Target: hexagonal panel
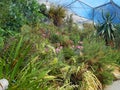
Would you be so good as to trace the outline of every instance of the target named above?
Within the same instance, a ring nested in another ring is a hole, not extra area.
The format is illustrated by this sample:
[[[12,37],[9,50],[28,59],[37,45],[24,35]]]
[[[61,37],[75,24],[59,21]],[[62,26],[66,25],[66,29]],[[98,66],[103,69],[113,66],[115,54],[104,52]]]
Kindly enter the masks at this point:
[[[70,10],[76,14],[82,17],[92,20],[96,22],[100,21],[101,22],[103,21],[102,17],[102,13],[109,13],[114,16],[115,16],[114,20],[112,21],[115,23],[119,23],[120,21],[120,0],[48,0],[51,1],[59,1],[63,3],[56,3],[63,6]]]
[[[120,15],[120,9],[115,5],[111,3],[106,5],[105,5],[94,9],[94,16],[93,14],[94,18],[95,23],[96,22],[100,21],[98,22],[103,22],[103,17],[102,19],[103,15],[105,15],[106,13],[110,13],[111,16],[116,17],[113,19],[113,23],[117,23],[120,22],[120,20],[118,16]]]
[[[77,0],[84,3],[94,8],[94,7],[98,7],[99,6],[107,3],[111,1],[109,0]]]

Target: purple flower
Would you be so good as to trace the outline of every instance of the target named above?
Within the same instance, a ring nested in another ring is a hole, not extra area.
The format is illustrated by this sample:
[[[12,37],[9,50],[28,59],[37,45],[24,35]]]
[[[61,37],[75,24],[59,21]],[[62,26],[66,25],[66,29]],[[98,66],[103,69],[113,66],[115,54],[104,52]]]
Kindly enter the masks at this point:
[[[77,49],[83,49],[83,46],[78,46],[80,45],[76,46]]]
[[[56,53],[59,53],[61,51],[59,50],[61,49],[57,48],[55,49]]]
[[[62,47],[64,46],[60,46],[60,49],[64,48]]]
[[[58,47],[55,49],[56,53],[59,53],[63,47],[64,46],[59,46],[61,47]]]
[[[81,46],[81,49],[83,49],[83,46]]]
[[[42,34],[43,37],[46,37],[46,34]]]

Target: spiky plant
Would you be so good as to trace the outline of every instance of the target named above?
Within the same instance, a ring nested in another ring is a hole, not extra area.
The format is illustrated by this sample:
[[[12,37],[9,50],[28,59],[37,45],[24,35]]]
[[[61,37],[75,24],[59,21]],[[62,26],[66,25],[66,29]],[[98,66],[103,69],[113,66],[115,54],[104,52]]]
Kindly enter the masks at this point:
[[[106,13],[105,16],[102,12],[103,23],[101,23],[95,26],[97,30],[97,35],[98,35],[104,38],[104,39],[106,43],[106,45],[109,45],[114,46],[115,32],[116,28],[115,30],[115,27],[113,23],[113,19],[116,17],[112,15],[109,14],[111,13]]]
[[[52,19],[53,19],[53,23],[57,26],[60,26],[63,22],[63,18],[64,18],[66,14],[65,13],[65,9],[63,7],[59,6],[55,7],[57,6],[51,6],[51,7],[48,13],[48,17]]]

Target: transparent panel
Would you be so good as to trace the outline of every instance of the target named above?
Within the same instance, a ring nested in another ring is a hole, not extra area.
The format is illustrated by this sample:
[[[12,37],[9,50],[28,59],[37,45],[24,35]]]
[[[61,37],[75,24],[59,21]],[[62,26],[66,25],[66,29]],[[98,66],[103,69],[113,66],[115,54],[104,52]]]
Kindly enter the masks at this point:
[[[75,2],[77,0],[49,0],[49,2],[56,4],[63,5],[61,6],[66,6]]]
[[[74,12],[76,14],[80,16],[88,19],[92,19],[93,15],[93,8],[90,7],[85,4],[78,1],[76,1],[76,2],[72,4],[68,7],[67,8]]]
[[[110,2],[110,0],[79,0],[79,1],[83,2],[88,5],[92,7],[96,7],[106,3]]]
[[[83,17],[87,19],[94,20],[94,22],[99,22],[97,21],[103,22],[102,16],[102,12],[107,13],[105,12],[109,12],[111,15],[115,15],[115,17],[113,21],[115,23],[116,23],[120,22],[120,0],[46,0],[44,1],[49,1],[56,4],[56,5],[60,5],[63,6],[77,15],[81,17]]]
[[[120,7],[120,0],[114,0],[112,1]]]
[[[104,16],[106,13],[110,13],[110,15],[116,17],[113,19],[113,23],[117,23],[120,22],[119,17],[120,13],[120,9],[114,5],[110,4],[108,4],[106,5],[95,9],[94,14],[94,20],[95,22],[99,22],[102,23],[103,21],[102,14],[102,12]]]

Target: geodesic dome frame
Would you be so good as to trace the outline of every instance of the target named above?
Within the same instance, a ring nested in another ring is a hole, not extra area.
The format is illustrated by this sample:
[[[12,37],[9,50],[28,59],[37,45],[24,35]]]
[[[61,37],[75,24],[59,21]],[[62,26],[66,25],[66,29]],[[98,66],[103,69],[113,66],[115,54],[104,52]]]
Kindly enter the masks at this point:
[[[77,15],[81,17],[83,17],[87,19],[92,20],[97,23],[99,20],[99,22],[103,22],[103,20],[102,16],[106,14],[107,13],[108,13],[112,16],[114,16],[113,23],[120,23],[120,1],[118,0],[46,0],[48,1],[62,6],[73,12]]]

